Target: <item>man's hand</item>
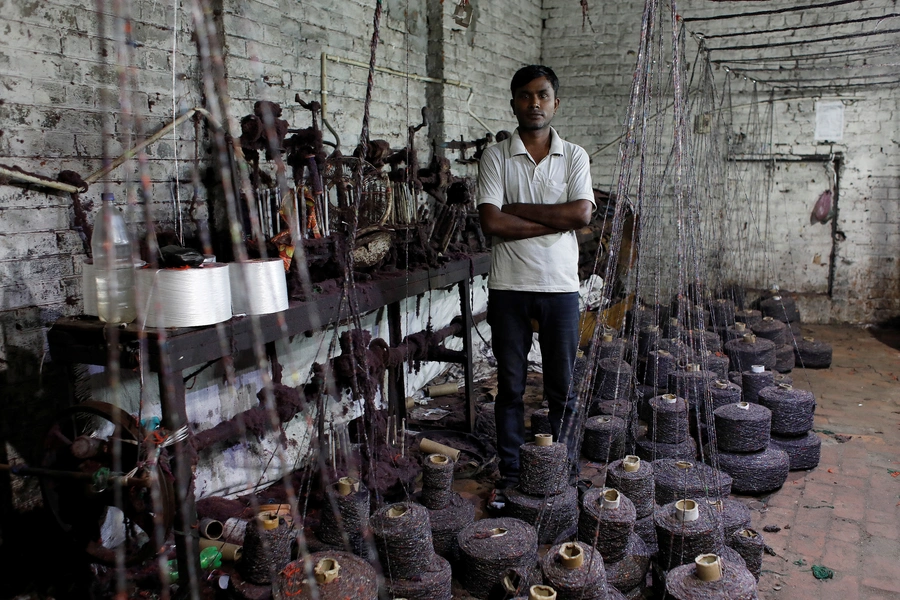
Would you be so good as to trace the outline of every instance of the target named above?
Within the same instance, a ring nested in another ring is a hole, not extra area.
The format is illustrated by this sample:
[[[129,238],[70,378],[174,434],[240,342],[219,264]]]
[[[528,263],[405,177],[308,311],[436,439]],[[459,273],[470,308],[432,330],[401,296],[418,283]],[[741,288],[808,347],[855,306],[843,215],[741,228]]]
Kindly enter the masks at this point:
[[[589,200],[584,199],[558,204],[534,204],[518,203],[503,205],[502,213],[528,220],[540,224],[558,231],[568,231],[584,227],[590,223],[593,205]]]

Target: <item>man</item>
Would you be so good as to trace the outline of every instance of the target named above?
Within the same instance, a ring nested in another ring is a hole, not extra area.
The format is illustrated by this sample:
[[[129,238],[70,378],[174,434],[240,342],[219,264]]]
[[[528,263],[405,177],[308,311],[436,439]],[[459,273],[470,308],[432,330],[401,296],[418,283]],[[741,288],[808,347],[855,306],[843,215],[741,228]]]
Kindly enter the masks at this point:
[[[495,405],[497,440],[501,477],[498,490],[516,485],[519,477],[519,447],[524,441],[524,411],[523,396],[526,380],[527,358],[532,342],[532,318],[538,325],[543,364],[544,397],[548,400],[550,421],[554,438],[568,443],[572,470],[577,473],[578,458],[574,455],[576,398],[571,380],[579,341],[578,268],[578,247],[574,230],[589,224],[594,207],[588,156],[582,147],[563,141],[550,124],[559,106],[558,79],[549,67],[533,65],[518,70],[511,81],[511,106],[519,125],[512,137],[485,150],[480,163],[477,202],[483,231],[493,236],[489,282],[488,321],[492,330],[492,346],[498,365],[498,394]]]

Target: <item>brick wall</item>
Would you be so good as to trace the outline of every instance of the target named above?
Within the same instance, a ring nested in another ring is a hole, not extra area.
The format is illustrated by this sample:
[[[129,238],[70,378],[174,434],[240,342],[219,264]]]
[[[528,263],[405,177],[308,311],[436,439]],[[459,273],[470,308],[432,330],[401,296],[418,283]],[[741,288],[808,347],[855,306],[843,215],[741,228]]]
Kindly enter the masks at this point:
[[[771,150],[782,160],[776,164],[771,192],[766,193],[766,166],[730,161],[715,167],[741,185],[712,190],[705,179],[698,182],[695,199],[704,225],[685,244],[705,244],[703,277],[709,281],[726,280],[763,288],[773,283],[800,293],[803,317],[810,321],[876,322],[900,315],[900,268],[897,257],[900,232],[897,116],[900,104],[888,87],[872,87],[841,90],[781,90],[775,95]],[[593,26],[582,27],[582,13],[573,3],[545,0],[542,60],[555,68],[562,81],[562,105],[555,125],[571,140],[581,144],[593,155],[592,171],[596,186],[614,190],[617,154],[634,66],[643,2],[588,3]],[[651,296],[661,286],[664,298],[676,286],[675,249],[676,215],[669,187],[644,215],[645,236],[642,287]],[[809,12],[687,24],[690,31],[708,35],[840,21],[893,12],[889,0]],[[837,243],[835,264],[829,281],[832,225],[809,224],[809,215],[819,194],[829,186],[823,163],[834,152],[841,157],[837,230],[846,238]],[[733,134],[749,133],[747,124],[754,106],[764,121],[770,86],[760,83],[754,96],[752,82],[733,77],[730,99]],[[834,144],[815,141],[815,101],[837,99],[845,104],[843,141]],[[789,2],[770,2],[760,6],[692,0],[680,3],[678,13],[687,18],[796,6]],[[868,31],[872,28],[858,24],[765,36],[770,43]],[[778,53],[804,53],[881,43],[887,38],[855,38],[847,42],[787,47]],[[755,55],[748,51],[713,54],[713,59],[733,59],[732,67],[753,68],[738,60]],[[717,66],[713,73],[717,103],[721,100],[726,71]],[[710,46],[759,42],[761,37],[708,40]],[[685,54],[690,69],[696,59],[696,41],[688,35]],[[836,79],[891,70],[873,70],[831,71]],[[815,67],[804,73],[808,86],[824,84],[813,80],[829,73]],[[671,109],[650,122],[670,130]],[[672,144],[668,132],[662,138],[662,164]],[[698,155],[706,142],[690,134]],[[693,278],[693,270],[681,264],[683,277]],[[667,73],[662,71],[657,91],[666,85]],[[667,95],[659,95],[656,106],[664,108]],[[669,60],[671,39],[664,41]],[[879,62],[891,63],[889,55]]]

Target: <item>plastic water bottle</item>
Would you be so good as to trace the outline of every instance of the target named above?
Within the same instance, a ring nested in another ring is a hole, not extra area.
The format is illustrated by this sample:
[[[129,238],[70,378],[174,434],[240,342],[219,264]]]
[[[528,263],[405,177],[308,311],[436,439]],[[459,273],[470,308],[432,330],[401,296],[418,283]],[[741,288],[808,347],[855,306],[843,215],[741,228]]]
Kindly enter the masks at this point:
[[[97,310],[99,318],[103,321],[113,323],[129,323],[135,319],[134,268],[131,243],[123,214],[115,205],[113,194],[104,193],[102,197],[102,206],[95,220],[92,242],[92,250],[97,292]]]

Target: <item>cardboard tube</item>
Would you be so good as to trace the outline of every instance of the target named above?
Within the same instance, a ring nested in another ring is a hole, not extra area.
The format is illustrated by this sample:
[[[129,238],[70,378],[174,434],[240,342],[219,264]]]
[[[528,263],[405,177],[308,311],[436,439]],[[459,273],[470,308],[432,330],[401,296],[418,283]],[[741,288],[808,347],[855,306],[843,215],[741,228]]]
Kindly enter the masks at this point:
[[[606,509],[615,509],[619,508],[621,499],[618,491],[614,489],[611,488],[604,490],[601,496],[601,506]]]
[[[688,363],[686,366],[686,371],[693,372],[697,372],[701,370],[701,365],[696,363]]]
[[[199,521],[198,531],[201,537],[211,540],[217,540],[222,537],[224,530],[223,524],[217,520],[209,518],[205,518]]]
[[[743,342],[751,344],[756,343],[757,339],[755,335],[751,333],[748,333],[743,336]]]
[[[412,410],[415,406],[415,398],[411,396],[405,398],[405,404],[407,411]]]
[[[686,461],[678,461],[675,463],[678,468],[688,470],[686,469],[690,469],[694,466],[692,462]]]
[[[714,381],[714,385],[719,389],[727,389],[728,387],[728,381],[720,379],[718,379]]]
[[[735,323],[735,329],[739,331],[743,331],[746,330],[746,323],[742,322],[739,322]]]
[[[529,600],[556,600],[557,596],[556,592],[552,587],[544,585],[533,585],[529,590]]]
[[[395,504],[388,509],[387,514],[389,518],[397,518],[401,517],[406,514],[408,510],[406,506],[402,504]]]
[[[749,411],[750,403],[745,401],[741,401],[741,402],[736,403],[739,409],[745,410]]]
[[[697,577],[702,581],[710,582],[721,579],[722,573],[722,566],[720,558],[715,554],[702,554],[695,557],[696,573]]]
[[[453,459],[455,462],[459,460],[460,451],[449,446],[424,438],[420,438],[419,447],[420,447],[420,451],[426,454],[443,454]]]
[[[785,383],[780,383],[779,382],[778,387],[786,391],[789,391],[793,389],[793,385]]]
[[[535,444],[538,446],[551,446],[553,442],[553,436],[550,434],[536,434],[535,437]]]
[[[495,538],[504,536],[508,533],[508,529],[500,527],[490,530],[490,537]]]
[[[573,570],[582,566],[584,559],[584,554],[580,546],[575,543],[564,543],[558,552],[559,559],[565,569],[569,570]]]
[[[666,393],[668,394],[663,394],[662,397],[663,401],[668,404],[674,404],[677,400],[677,396],[674,394],[670,394]]]
[[[635,472],[639,470],[641,465],[641,460],[639,456],[633,455],[627,455],[623,460],[623,469],[627,472]]]
[[[257,516],[257,520],[264,530],[272,530],[278,527],[280,522],[280,518],[276,514],[267,512],[262,512]]]
[[[688,499],[684,499],[676,502],[675,505],[675,511],[677,519],[681,522],[690,522],[699,519],[699,509],[697,504],[694,500]]]
[[[454,394],[458,392],[459,388],[457,383],[445,383],[445,384],[433,386],[429,386],[427,389],[428,396],[433,398],[434,397],[445,395]]]
[[[248,521],[244,519],[233,517],[226,520],[223,529],[223,534],[221,539],[226,542],[241,546],[242,546]]]
[[[327,584],[332,582],[339,577],[340,565],[334,558],[324,558],[319,560],[314,569],[314,575],[318,584]]]
[[[751,371],[754,373],[761,373],[765,371],[765,366],[763,365],[751,365]]]
[[[347,496],[359,490],[359,481],[351,477],[340,477],[337,484],[338,493],[342,496]]]
[[[217,548],[222,555],[223,560],[235,562],[240,560],[242,553],[242,546],[220,540],[201,538],[199,540],[199,546],[201,550],[211,547]]]
[[[428,456],[428,461],[436,465],[443,465],[447,463],[453,459],[443,454],[435,453],[437,454],[432,454]]]

